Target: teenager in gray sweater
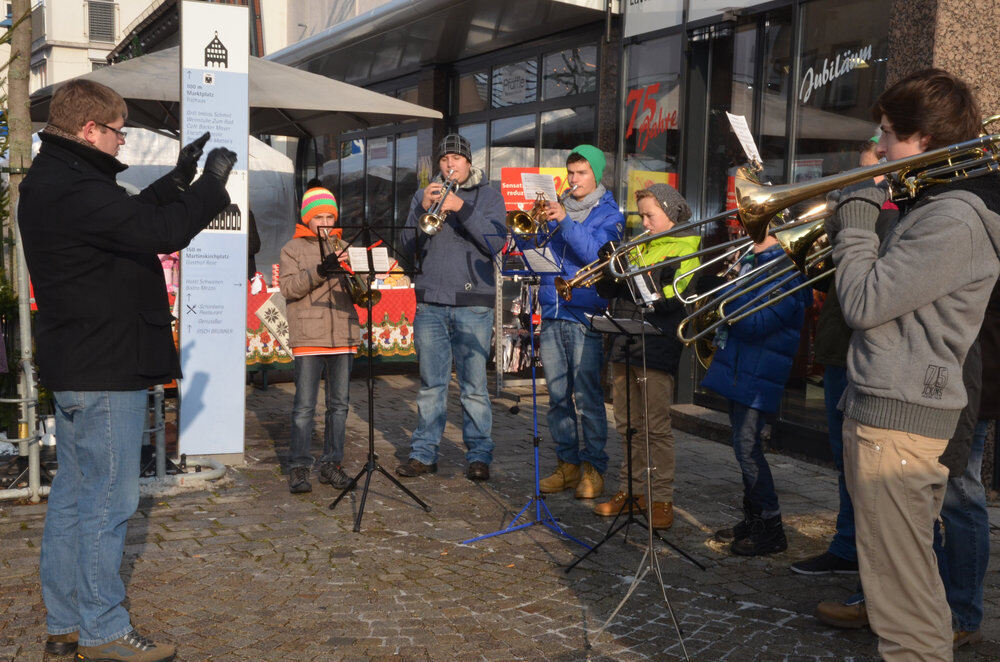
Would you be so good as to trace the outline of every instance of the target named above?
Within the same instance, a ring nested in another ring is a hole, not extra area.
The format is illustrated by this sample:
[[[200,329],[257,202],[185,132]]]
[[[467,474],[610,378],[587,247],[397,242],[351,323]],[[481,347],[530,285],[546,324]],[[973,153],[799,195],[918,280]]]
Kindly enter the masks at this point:
[[[848,487],[854,505],[859,566],[872,628],[880,636],[879,651],[885,660],[952,660],[952,631],[948,605],[932,549],[933,525],[941,506],[949,471],[939,461],[968,398],[962,383],[962,365],[980,327],[991,291],[1000,273],[1000,216],[993,196],[986,193],[1000,185],[993,174],[988,179],[931,186],[900,207],[901,214],[881,244],[874,228],[883,194],[873,188],[859,190],[839,209],[842,230],[833,237],[836,286],[846,322],[854,330],[847,359],[848,385],[840,404],[844,412],[844,463]],[[943,70],[928,69],[905,77],[882,94],[871,112],[881,126],[880,150],[892,161],[976,137],[980,127],[980,111],[967,84]]]

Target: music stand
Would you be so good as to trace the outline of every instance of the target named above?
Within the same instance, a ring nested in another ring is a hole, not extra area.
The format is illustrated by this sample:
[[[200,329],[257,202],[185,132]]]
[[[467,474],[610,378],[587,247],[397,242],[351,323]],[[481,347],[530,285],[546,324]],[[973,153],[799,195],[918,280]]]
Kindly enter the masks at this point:
[[[373,306],[372,299],[370,295],[366,300],[367,316],[366,328],[368,336],[369,348],[367,364],[368,424],[368,452],[365,465],[328,507],[333,510],[347,493],[354,489],[362,475],[366,476],[353,531],[359,533],[372,476],[377,470],[427,512],[432,509],[409,489],[382,467],[374,448],[374,373]],[[349,243],[360,234],[366,247],[367,267],[366,279],[369,294],[374,291],[372,287],[376,271],[373,258],[371,225],[366,222],[360,226],[341,226],[342,229],[348,227],[359,230],[346,242]],[[359,267],[355,272],[362,272]],[[348,270],[342,270],[345,274]]]
[[[628,541],[628,528],[634,523],[649,530],[659,540],[673,549],[702,570],[707,570],[702,564],[664,537],[656,530],[651,527],[647,514],[639,508],[639,502],[634,493],[632,458],[633,438],[634,430],[631,423],[631,389],[626,388],[625,393],[626,419],[626,500],[624,508],[616,514],[605,534],[591,549],[583,553],[564,569],[566,574],[620,531],[625,530],[623,544]],[[654,325],[646,321],[643,314],[642,319],[612,317],[608,312],[598,315],[587,315],[588,323],[593,330],[608,335],[624,335],[630,346],[636,343],[638,339],[643,342],[646,334],[662,335],[662,331]],[[625,351],[626,380],[632,379],[631,351]],[[650,496],[650,481],[646,482],[646,494]],[[646,452],[648,474],[649,457],[648,440]],[[626,511],[623,522],[618,523]],[[637,511],[642,519],[635,516]]]
[[[557,259],[550,250],[516,246],[512,235],[486,235],[484,237],[492,249],[497,238],[496,249],[492,251],[495,259],[499,259],[500,273],[524,280],[528,289],[529,313],[529,334],[532,392],[532,429],[534,492],[528,501],[514,517],[508,526],[496,531],[462,541],[463,545],[538,525],[542,525],[588,549],[588,545],[572,536],[562,528],[545,503],[544,496],[540,491],[539,458],[540,437],[538,433],[538,423],[534,326],[534,298],[532,294],[532,286],[536,294],[542,273],[561,273],[562,269]],[[516,250],[522,259],[518,265],[507,265],[507,257],[513,255],[510,250]],[[517,525],[519,519],[534,505],[534,518]]]

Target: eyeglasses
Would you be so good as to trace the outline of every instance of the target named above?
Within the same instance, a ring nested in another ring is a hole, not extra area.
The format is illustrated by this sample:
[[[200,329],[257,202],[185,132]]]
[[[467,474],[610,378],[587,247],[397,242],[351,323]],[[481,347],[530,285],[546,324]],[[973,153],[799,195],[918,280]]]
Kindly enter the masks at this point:
[[[116,129],[106,124],[102,123],[96,123],[101,126],[115,133],[120,139],[124,141],[126,140],[127,132]]]

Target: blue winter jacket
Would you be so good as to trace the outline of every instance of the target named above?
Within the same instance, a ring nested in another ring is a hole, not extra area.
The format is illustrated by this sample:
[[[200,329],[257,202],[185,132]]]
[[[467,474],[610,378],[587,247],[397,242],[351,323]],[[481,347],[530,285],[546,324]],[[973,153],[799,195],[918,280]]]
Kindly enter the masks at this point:
[[[549,233],[558,228],[548,245],[562,264],[562,274],[546,274],[541,277],[539,296],[543,319],[562,319],[586,323],[585,313],[601,312],[607,308],[607,300],[597,295],[594,287],[574,288],[572,299],[567,302],[559,296],[554,287],[554,280],[557,275],[567,280],[576,274],[580,268],[597,259],[599,250],[607,241],[621,241],[624,224],[624,218],[611,192],[607,191],[592,209],[582,224],[572,220],[568,215],[560,222],[552,221],[548,223]]]
[[[727,327],[723,333],[717,334],[718,347],[701,385],[729,399],[754,409],[770,413],[777,411],[797,351],[806,308],[811,301],[811,289],[805,288],[774,305],[766,308]],[[783,257],[785,252],[777,245],[751,257],[740,269],[744,270]],[[726,311],[732,312],[758,294],[758,290],[771,286],[765,285],[751,291],[726,305]],[[781,289],[786,290],[802,282],[801,276]],[[755,282],[766,276],[755,277]]]

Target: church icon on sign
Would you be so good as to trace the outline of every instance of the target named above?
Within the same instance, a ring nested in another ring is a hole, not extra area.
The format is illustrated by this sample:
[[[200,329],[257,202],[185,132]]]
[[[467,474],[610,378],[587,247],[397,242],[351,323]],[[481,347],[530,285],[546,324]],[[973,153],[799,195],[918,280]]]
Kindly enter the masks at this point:
[[[215,31],[215,36],[204,49],[204,67],[215,66],[224,68],[228,68],[228,50],[218,38],[218,33]]]

